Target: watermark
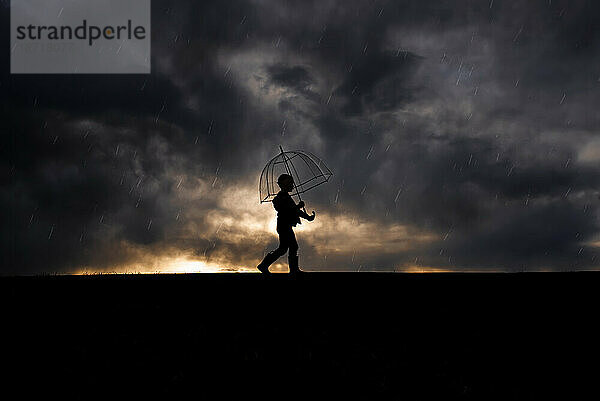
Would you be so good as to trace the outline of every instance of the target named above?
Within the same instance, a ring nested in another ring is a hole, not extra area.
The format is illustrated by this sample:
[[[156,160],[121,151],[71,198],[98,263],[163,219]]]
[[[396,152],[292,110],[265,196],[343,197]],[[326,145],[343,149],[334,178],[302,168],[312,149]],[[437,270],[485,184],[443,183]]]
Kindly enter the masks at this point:
[[[151,42],[150,21],[150,0],[96,0],[92,1],[72,0],[11,0],[11,46],[10,51],[11,73],[16,74],[47,73],[108,73],[150,73]]]

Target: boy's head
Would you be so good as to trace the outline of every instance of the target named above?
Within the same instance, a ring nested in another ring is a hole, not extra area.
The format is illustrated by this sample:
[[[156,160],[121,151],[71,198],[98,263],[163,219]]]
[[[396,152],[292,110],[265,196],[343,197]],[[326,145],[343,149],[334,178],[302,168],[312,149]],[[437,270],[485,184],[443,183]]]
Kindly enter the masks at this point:
[[[294,181],[292,176],[288,174],[281,174],[278,179],[277,182],[280,188],[284,191],[289,192],[293,189],[294,185]]]

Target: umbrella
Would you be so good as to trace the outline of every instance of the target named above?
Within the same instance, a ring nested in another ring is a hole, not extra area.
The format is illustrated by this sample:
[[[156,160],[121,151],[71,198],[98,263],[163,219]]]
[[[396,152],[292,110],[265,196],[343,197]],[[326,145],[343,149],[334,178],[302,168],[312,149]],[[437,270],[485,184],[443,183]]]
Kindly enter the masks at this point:
[[[300,194],[304,193],[328,181],[333,174],[325,164],[317,157],[309,152],[299,150],[289,151],[285,151],[280,145],[280,153],[271,159],[264,168],[260,176],[259,189],[260,202],[271,202],[279,190],[277,183],[277,178],[282,174],[288,174],[293,177],[295,185],[290,195],[296,196],[301,200]]]

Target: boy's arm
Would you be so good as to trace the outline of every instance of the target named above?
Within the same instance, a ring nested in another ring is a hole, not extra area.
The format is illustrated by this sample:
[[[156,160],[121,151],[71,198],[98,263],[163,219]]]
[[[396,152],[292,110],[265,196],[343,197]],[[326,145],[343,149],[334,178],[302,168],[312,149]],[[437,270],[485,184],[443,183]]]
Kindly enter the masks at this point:
[[[299,216],[309,221],[313,221],[315,217],[315,211],[312,212],[312,215],[308,215],[304,210],[299,210]]]

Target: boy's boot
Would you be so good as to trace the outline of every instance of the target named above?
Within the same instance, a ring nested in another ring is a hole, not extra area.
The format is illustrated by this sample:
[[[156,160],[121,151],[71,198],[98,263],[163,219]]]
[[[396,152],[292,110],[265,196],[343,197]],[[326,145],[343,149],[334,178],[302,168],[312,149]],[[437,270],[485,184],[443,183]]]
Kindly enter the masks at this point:
[[[266,254],[263,260],[257,267],[258,270],[265,274],[270,273],[268,269],[270,265],[278,259],[278,256],[273,253],[274,252],[270,252]]]
[[[298,255],[288,255],[288,259],[289,269],[290,274],[295,274],[300,273],[300,271],[298,265]]]

